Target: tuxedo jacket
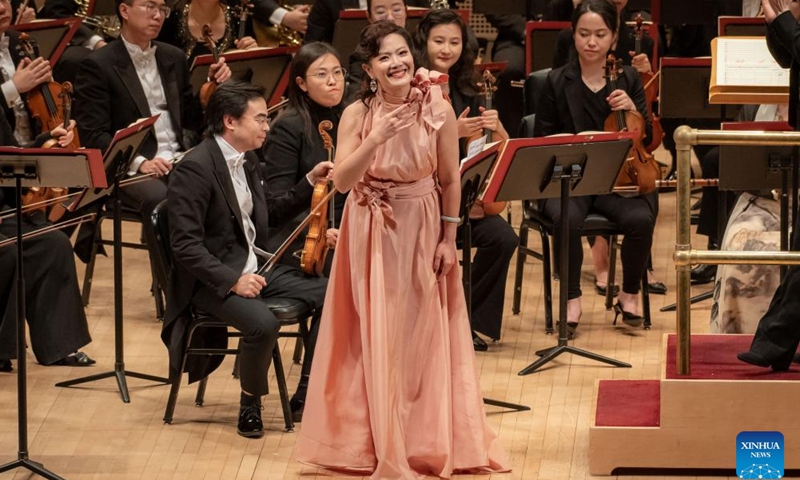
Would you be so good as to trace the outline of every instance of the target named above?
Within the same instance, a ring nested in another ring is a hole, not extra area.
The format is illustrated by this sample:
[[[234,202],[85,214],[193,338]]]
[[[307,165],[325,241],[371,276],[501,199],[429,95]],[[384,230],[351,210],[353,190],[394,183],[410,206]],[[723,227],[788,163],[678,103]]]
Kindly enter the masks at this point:
[[[74,117],[80,129],[83,146],[106,151],[115,132],[139,119],[151,116],[149,105],[135,68],[122,40],[115,40],[105,47],[92,52],[80,64],[75,86]],[[182,150],[191,148],[191,132],[196,133],[203,127],[203,112],[198,100],[193,94],[189,80],[188,64],[182,51],[176,47],[161,42],[153,41],[156,48],[155,57],[167,101],[167,106],[172,126]],[[152,158],[158,149],[155,135],[149,135],[138,152],[146,158]]]
[[[549,72],[543,89],[538,100],[534,126],[534,137],[544,136],[561,133],[570,133],[574,134],[589,130],[602,130],[602,125],[593,125],[584,110],[584,102],[583,84],[580,68],[577,62],[571,62],[564,66]],[[623,66],[623,73],[619,76],[617,84],[618,88],[626,91],[636,106],[638,112],[642,114],[646,121],[646,144],[652,133],[651,121],[648,116],[645,96],[640,76],[636,70],[628,66]]]
[[[800,27],[790,11],[786,11],[778,16],[768,27],[766,39],[768,47],[774,59],[784,68],[790,68],[789,116],[789,124],[796,130],[800,130],[798,119],[800,104],[798,97],[800,93],[800,85],[798,78],[800,71],[800,37],[796,37],[800,31]]]
[[[192,297],[201,287],[206,287],[222,301],[240,277],[248,256],[248,246],[241,212],[227,164],[217,143],[213,138],[207,138],[185,155],[180,163],[171,171],[167,198],[170,239],[173,260],[170,272],[162,339],[169,349],[171,377],[179,371],[181,352],[185,346],[191,316],[189,311]],[[267,251],[268,225],[268,212],[262,179],[256,156],[250,151],[243,166],[253,201],[253,212],[251,216],[256,232],[255,245]],[[217,367],[223,357],[216,357],[218,362],[197,361],[187,367],[191,382]],[[226,348],[227,338],[207,328],[197,345]]]

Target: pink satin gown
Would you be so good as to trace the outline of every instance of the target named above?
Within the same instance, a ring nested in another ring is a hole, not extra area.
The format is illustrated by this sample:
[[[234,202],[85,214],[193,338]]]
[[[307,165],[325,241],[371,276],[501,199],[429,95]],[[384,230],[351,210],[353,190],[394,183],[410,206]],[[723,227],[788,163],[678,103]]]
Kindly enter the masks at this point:
[[[454,473],[508,472],[508,461],[486,421],[459,268],[455,267],[439,282],[433,270],[434,253],[442,233],[440,197],[435,180],[438,133],[450,108],[438,84],[446,81],[446,76],[420,69],[409,97],[421,121],[396,135],[377,150],[375,160],[364,179],[351,191],[346,203],[317,342],[300,436],[294,453],[302,463],[379,479],[410,479],[430,475],[448,478]],[[391,98],[378,93],[364,119],[362,139],[369,133],[374,118],[389,112],[409,99]]]

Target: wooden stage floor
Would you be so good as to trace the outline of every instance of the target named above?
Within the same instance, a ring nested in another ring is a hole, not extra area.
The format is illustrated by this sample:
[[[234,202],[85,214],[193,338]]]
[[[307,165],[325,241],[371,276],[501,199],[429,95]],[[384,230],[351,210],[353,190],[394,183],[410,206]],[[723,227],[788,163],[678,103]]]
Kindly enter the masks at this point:
[[[284,433],[276,385],[270,377],[271,394],[265,398],[263,416],[267,433],[262,439],[250,440],[237,436],[238,384],[230,375],[233,359],[227,356],[224,365],[210,378],[204,408],[194,407],[194,387],[183,387],[172,426],[162,423],[169,387],[129,378],[131,404],[123,404],[112,378],[68,389],[54,387],[55,382],[110,370],[113,365],[113,311],[111,258],[99,258],[88,314],[93,341],[84,350],[99,362],[91,368],[41,367],[29,353],[29,440],[31,457],[60,475],[73,480],[106,479],[122,480],[332,478],[327,474],[295,462],[292,452],[298,433]],[[656,273],[670,288],[667,296],[651,296],[653,328],[649,331],[612,327],[613,312],[604,310],[602,298],[594,294],[589,252],[583,269],[584,295],[583,320],[574,345],[633,364],[633,369],[614,368],[575,356],[562,356],[539,373],[521,377],[516,373],[536,358],[533,351],[556,344],[556,338],[544,334],[543,303],[540,263],[530,260],[526,266],[521,315],[511,315],[514,263],[510,269],[502,339],[485,353],[476,353],[484,396],[531,406],[530,412],[506,413],[496,407],[487,407],[489,420],[511,457],[512,473],[491,476],[498,479],[550,480],[596,478],[588,474],[588,437],[594,385],[597,379],[658,379],[662,334],[675,331],[675,313],[659,313],[658,308],[675,300],[675,275],[671,258],[675,236],[675,193],[661,194],[661,205],[653,250]],[[129,370],[159,375],[167,375],[167,358],[149,289],[150,273],[145,252],[124,250],[125,337],[126,366]],[[14,460],[17,447],[15,374],[0,374],[0,463]],[[290,391],[294,391],[300,367],[291,363],[293,341],[281,340]],[[694,307],[694,332],[708,332],[709,301]],[[25,470],[0,475],[3,480],[36,478]],[[126,226],[125,234],[133,240],[139,235],[136,226]],[[666,472],[654,472],[654,476],[620,478],[697,478],[664,476]],[[619,444],[622,449],[649,448],[645,445]],[[519,224],[519,205],[514,210],[514,226]],[[700,286],[695,293],[703,292],[710,286]],[[532,246],[539,242],[532,234]],[[105,226],[110,237],[109,221]]]

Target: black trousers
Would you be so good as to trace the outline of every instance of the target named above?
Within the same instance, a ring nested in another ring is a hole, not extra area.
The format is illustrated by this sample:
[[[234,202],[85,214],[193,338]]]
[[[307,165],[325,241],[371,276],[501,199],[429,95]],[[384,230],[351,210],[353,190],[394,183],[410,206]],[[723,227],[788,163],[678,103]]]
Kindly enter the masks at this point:
[[[279,321],[265,304],[258,298],[246,298],[235,295],[230,295],[222,299],[206,288],[202,288],[192,297],[192,305],[199,310],[210,314],[228,323],[243,334],[239,357],[241,389],[253,395],[263,395],[267,393],[267,373],[280,326]],[[312,327],[318,324],[327,285],[327,279],[306,276],[297,270],[278,264],[267,278],[267,285],[261,291],[260,298],[273,297],[294,299],[303,301],[317,310]],[[314,340],[307,345],[303,369],[310,371],[310,364],[313,357]]]
[[[26,314],[33,353],[40,364],[49,365],[65,357],[91,342],[86,318],[78,284],[74,256],[69,238],[61,231],[54,231],[23,241],[23,260],[25,287]],[[4,313],[0,327],[0,359],[16,358],[16,245],[0,248],[0,311]],[[0,227],[0,238],[15,236],[16,219],[4,219]],[[43,218],[36,222],[24,221],[23,230],[29,231],[46,223]]]
[[[800,343],[800,266],[791,266],[775,293],[768,309],[759,322],[750,350],[760,354],[774,366],[780,368],[788,368]],[[792,250],[796,252],[800,251],[800,214],[795,221],[792,245]]]
[[[472,316],[471,321],[473,329],[493,339],[500,339],[504,306],[506,280],[510,261],[519,244],[518,237],[509,223],[499,215],[479,219],[471,220],[472,244],[476,249],[476,253],[472,260],[471,288],[472,292]]]
[[[624,197],[613,194],[607,195],[577,197],[569,199],[568,252],[568,299],[581,297],[580,274],[583,260],[582,233],[585,220],[590,211],[596,212],[605,216],[620,227],[624,234],[621,253],[623,272],[622,291],[635,295],[639,292],[641,280],[646,270],[652,242],[656,217],[654,203],[658,201],[655,195],[631,197]],[[556,266],[560,265],[560,246],[562,240],[559,232],[561,223],[560,199],[550,199],[543,202],[543,211],[554,222],[554,247]]]

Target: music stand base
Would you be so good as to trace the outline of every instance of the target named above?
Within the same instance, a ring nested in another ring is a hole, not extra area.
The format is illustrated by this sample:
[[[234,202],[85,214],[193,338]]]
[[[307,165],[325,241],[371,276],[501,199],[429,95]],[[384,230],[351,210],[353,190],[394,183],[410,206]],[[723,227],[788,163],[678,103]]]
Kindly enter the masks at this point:
[[[549,349],[541,350],[536,354],[542,354],[542,357],[525,368],[517,374],[521,376],[533,373],[538,369],[563,353],[569,353],[577,355],[614,366],[619,367],[632,368],[631,364],[626,363],[591,352],[567,345],[558,345]]]
[[[48,470],[40,463],[31,460],[24,456],[22,452],[19,452],[19,458],[16,460],[0,466],[0,473],[12,470],[18,468],[25,468],[38,475],[47,479],[54,480],[66,480],[63,478]]]
[[[495,406],[508,409],[519,412],[522,411],[528,411],[532,409],[528,406],[506,402],[483,397],[483,404],[488,405]]]
[[[130,403],[130,398],[127,385],[126,377],[129,376],[135,378],[166,384],[172,383],[168,379],[152,375],[129,371],[124,369],[124,364],[116,364],[115,370],[66,381],[55,384],[56,387],[69,387],[82,384],[113,377],[116,378],[121,397],[124,403]]]
[[[694,304],[709,299],[713,297],[713,290],[711,290],[695,296],[690,298],[690,304]],[[661,308],[659,311],[662,312],[670,312],[676,310],[676,304],[671,304]]]

